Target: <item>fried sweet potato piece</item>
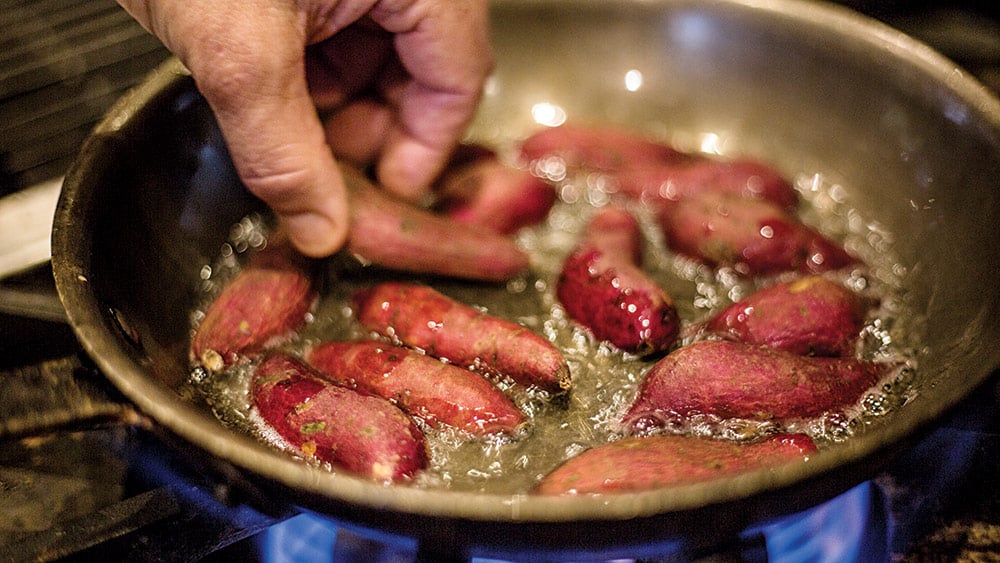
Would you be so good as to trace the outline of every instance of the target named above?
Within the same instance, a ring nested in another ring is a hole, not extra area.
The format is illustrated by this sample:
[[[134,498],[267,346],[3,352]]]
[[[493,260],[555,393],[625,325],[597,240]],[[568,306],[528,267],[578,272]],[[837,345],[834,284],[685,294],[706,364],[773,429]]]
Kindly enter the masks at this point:
[[[428,459],[423,436],[412,419],[386,399],[366,394],[326,381],[316,370],[294,357],[284,354],[273,354],[264,359],[256,368],[251,387],[252,402],[262,419],[288,442],[306,455],[378,481],[394,481],[410,477],[426,466]]]
[[[527,163],[546,157],[561,157],[568,167],[589,169],[608,172],[643,163],[677,162],[686,159],[687,155],[668,145],[622,129],[574,124],[563,125],[539,130],[525,139],[519,147],[521,158]]]
[[[526,170],[505,164],[492,154],[485,153],[473,161],[447,169],[439,181],[436,190],[440,198],[437,208],[446,216],[459,223],[479,225],[499,233],[510,234],[523,227],[539,223],[545,218],[558,198],[553,186]]]
[[[569,315],[590,329],[597,339],[607,341],[628,352],[644,354],[666,351],[676,341],[680,326],[678,314],[669,295],[641,269],[641,233],[638,221],[627,211],[617,207],[606,207],[597,211],[587,227],[583,241],[565,260],[557,284],[557,296]]]
[[[417,284],[388,282],[360,291],[355,297],[356,318],[365,328],[396,340],[404,345],[421,349],[432,356],[444,359],[454,364],[504,375],[523,385],[534,386],[552,393],[566,390],[570,385],[570,376],[567,364],[561,353],[552,343],[523,326],[483,312],[449,297],[429,287]]]
[[[215,371],[236,363],[240,357],[257,354],[269,345],[291,334],[304,322],[306,315],[318,297],[313,285],[312,264],[294,252],[288,244],[277,241],[251,257],[247,264],[221,292],[209,306],[192,339],[191,354],[194,360],[210,371]]]
[[[894,363],[869,361],[853,358],[831,358],[809,357],[765,347],[725,341],[700,341],[675,350],[656,363],[645,376],[636,398],[623,419],[626,425],[640,431],[661,426],[673,420],[697,414],[713,415],[725,419],[734,418],[777,422],[810,418],[856,404],[865,392],[898,366]]]
[[[839,283],[818,275],[813,275],[767,287],[724,309],[707,321],[704,326],[706,331],[740,342],[762,345],[804,355],[827,356],[848,356],[852,354],[872,301],[861,296]]]
[[[791,183],[774,168],[762,162],[749,159],[721,160],[704,157],[692,157],[688,162],[640,164],[627,167],[614,175],[620,193],[631,197],[649,201],[667,200],[676,201],[682,198],[707,192],[721,193],[770,201],[783,208],[793,209],[798,205],[799,195]]]
[[[640,491],[709,480],[755,469],[804,460],[817,449],[811,438],[802,434],[774,435],[759,442],[745,444],[704,438],[676,435],[665,435],[626,438],[587,450],[557,467],[538,483],[535,493],[547,495],[586,494],[608,494]]]
[[[845,250],[802,222],[796,217],[772,202],[729,194],[705,192],[662,205],[658,211],[658,220],[669,246],[679,252],[714,267],[730,266],[743,275],[771,274],[790,271],[817,273],[835,270],[857,263]]]
[[[357,388],[388,399],[405,411],[424,420],[430,424],[444,424],[478,435],[499,432],[513,432],[524,420],[524,416],[510,400],[488,380],[466,369],[443,362],[413,350],[381,342],[360,341],[356,342],[324,342],[315,346],[308,352],[307,361],[336,383]]]
[[[377,188],[359,172],[347,166],[342,166],[345,181],[350,191],[352,216],[347,249],[363,261],[388,268],[415,273],[429,274],[483,281],[503,281],[524,273],[529,267],[529,257],[518,248],[513,239],[480,226],[462,224],[394,198]]]

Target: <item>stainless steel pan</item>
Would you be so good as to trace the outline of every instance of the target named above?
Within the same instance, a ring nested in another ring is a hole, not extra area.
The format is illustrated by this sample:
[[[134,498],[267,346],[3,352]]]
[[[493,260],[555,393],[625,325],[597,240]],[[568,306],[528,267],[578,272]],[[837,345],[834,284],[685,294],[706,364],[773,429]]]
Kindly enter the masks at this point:
[[[854,439],[821,452],[806,464],[672,489],[597,498],[539,498],[523,495],[489,495],[386,486],[309,467],[221,424],[202,402],[182,391],[188,372],[187,340],[200,267],[214,258],[232,223],[259,205],[238,183],[211,115],[190,79],[176,62],[161,67],[143,86],[118,103],[86,142],[66,179],[53,229],[53,266],[60,296],[80,341],[103,373],[160,428],[164,438],[263,506],[300,506],[359,526],[407,536],[448,555],[512,555],[526,549],[555,555],[636,556],[669,542],[704,546],[755,521],[808,507],[866,479],[1000,366],[1000,290],[1000,102],[958,67],[911,38],[841,8],[794,1],[688,0],[614,1],[497,1],[493,13],[498,66],[471,134],[484,141],[516,137],[533,127],[531,108],[539,103],[554,104],[573,118],[612,122],[657,134],[716,134],[741,152],[766,158],[786,171],[814,170],[845,186],[847,202],[892,233],[901,266],[903,292],[918,314],[908,325],[921,332],[915,398],[888,419]],[[630,92],[622,80],[629,69],[642,72],[642,87]]]

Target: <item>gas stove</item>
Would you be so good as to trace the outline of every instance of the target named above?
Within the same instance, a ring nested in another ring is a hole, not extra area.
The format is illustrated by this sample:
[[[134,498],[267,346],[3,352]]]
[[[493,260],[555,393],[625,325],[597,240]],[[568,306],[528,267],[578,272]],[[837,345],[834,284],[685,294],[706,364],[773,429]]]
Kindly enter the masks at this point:
[[[305,513],[268,513],[219,482],[197,472],[177,450],[167,447],[91,365],[63,320],[43,251],[36,266],[3,274],[0,284],[0,418],[11,423],[0,437],[0,561],[78,560],[181,561],[433,561],[441,549]],[[909,561],[1000,560],[1000,376],[1000,371],[879,475],[822,504],[796,514],[755,524],[708,550],[679,544],[665,545],[659,554],[642,553],[642,561]],[[11,0],[0,13],[6,32],[0,43],[0,195],[57,194],[59,177],[68,166],[81,142],[109,105],[169,54],[111,0]],[[1000,91],[1000,23],[973,3],[857,2],[844,2],[921,39],[978,76],[982,82]],[[549,559],[547,554],[523,553],[516,560]],[[483,553],[476,560],[485,561],[496,554]]]
[[[4,420],[25,419],[24,438],[0,437],[0,542],[3,561],[79,561],[102,560],[155,561],[233,560],[278,562],[403,561],[438,560],[439,546],[420,546],[416,541],[362,529],[309,513],[269,515],[250,505],[223,484],[195,472],[179,453],[135,421],[129,408],[116,401],[115,392],[70,344],[50,348],[48,343],[60,338],[57,324],[53,333],[25,343],[38,351],[30,364],[4,368],[0,373]],[[958,561],[996,560],[1000,552],[1000,371],[881,474],[824,503],[795,514],[756,524],[708,550],[673,542],[654,554],[644,553],[641,561]],[[550,554],[518,553],[517,561],[549,560]],[[36,433],[32,426],[57,428],[55,432]],[[85,405],[76,401],[81,395],[90,398]],[[473,560],[492,561],[487,553]],[[70,412],[70,420],[53,420]]]

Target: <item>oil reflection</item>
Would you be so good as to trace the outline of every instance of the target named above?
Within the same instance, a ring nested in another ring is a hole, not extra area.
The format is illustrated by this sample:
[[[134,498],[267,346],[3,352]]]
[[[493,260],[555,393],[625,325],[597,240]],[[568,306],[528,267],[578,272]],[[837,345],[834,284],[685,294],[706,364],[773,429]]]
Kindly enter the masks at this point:
[[[530,111],[532,118],[537,124],[550,127],[556,127],[565,123],[567,116],[566,111],[560,106],[556,104],[548,102],[539,102],[532,106]]]
[[[625,73],[624,80],[625,89],[630,92],[637,92],[642,87],[644,79],[642,72],[637,69],[630,69]]]

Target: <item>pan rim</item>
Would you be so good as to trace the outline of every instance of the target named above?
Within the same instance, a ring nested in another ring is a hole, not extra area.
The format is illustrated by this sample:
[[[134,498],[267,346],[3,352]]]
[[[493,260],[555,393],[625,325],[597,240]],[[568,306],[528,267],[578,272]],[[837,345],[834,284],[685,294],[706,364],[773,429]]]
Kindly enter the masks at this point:
[[[928,409],[903,409],[890,425],[884,425],[835,448],[817,453],[806,465],[757,470],[729,478],[650,491],[598,497],[541,497],[522,494],[504,495],[380,485],[354,476],[318,470],[271,449],[252,438],[230,431],[220,432],[221,424],[187,404],[163,385],[153,384],[145,365],[128,352],[128,343],[114,331],[112,321],[90,289],[88,244],[82,244],[79,229],[89,190],[97,189],[87,177],[91,169],[87,159],[102,137],[115,135],[166,87],[189,76],[180,62],[173,58],[153,72],[143,84],[119,101],[99,124],[66,177],[53,228],[53,266],[58,291],[71,323],[85,350],[116,387],[154,421],[217,458],[272,481],[332,500],[376,509],[465,520],[545,523],[587,520],[624,520],[722,504],[748,497],[790,488],[806,480],[815,479],[846,463],[857,463],[921,430],[953,406],[996,368],[984,364],[981,374],[967,374],[965,385],[942,389]],[[709,5],[741,7],[818,26],[867,44],[939,82],[985,117],[995,135],[1000,136],[1000,101],[962,69],[917,40],[842,7],[789,0],[709,0]],[[576,4],[580,2],[534,0],[525,4]],[[585,0],[585,4],[606,5],[605,0]],[[668,0],[653,4],[676,4]]]

